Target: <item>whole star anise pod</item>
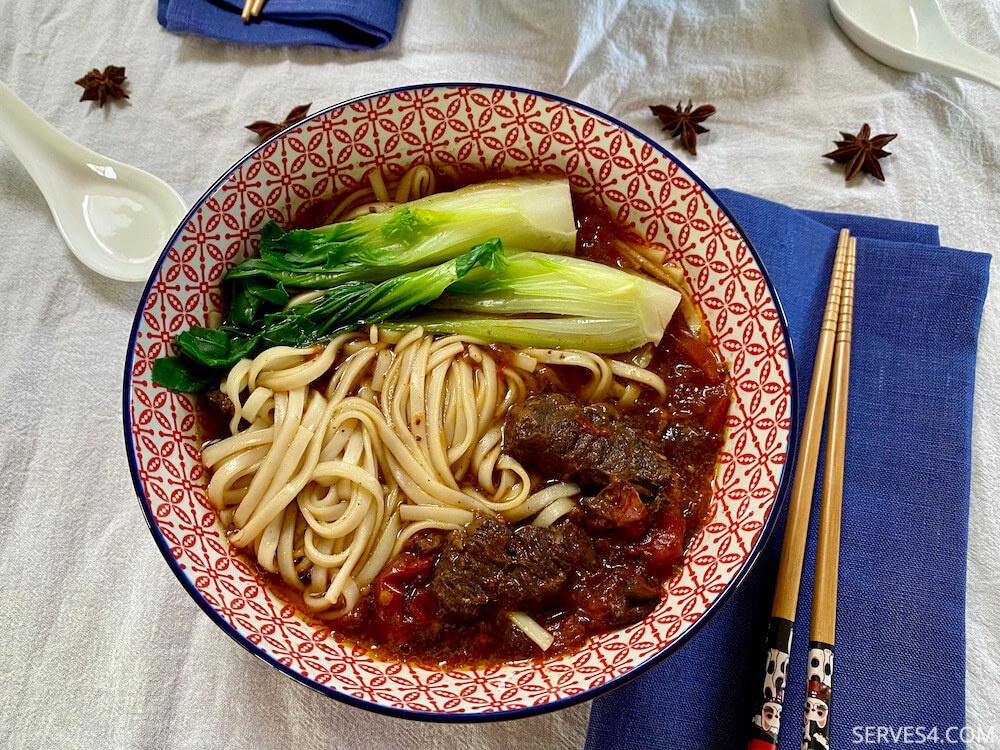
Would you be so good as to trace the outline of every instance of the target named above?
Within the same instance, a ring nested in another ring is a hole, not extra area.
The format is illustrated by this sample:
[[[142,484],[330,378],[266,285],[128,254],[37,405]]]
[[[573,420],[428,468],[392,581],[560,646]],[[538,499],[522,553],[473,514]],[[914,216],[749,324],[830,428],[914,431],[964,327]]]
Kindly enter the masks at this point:
[[[699,124],[716,113],[716,108],[711,105],[702,105],[692,111],[692,103],[690,99],[687,107],[683,109],[680,101],[675,109],[664,105],[657,105],[649,107],[653,114],[657,116],[664,125],[663,130],[669,132],[672,137],[680,136],[682,146],[692,155],[696,155],[697,134],[710,132]]]
[[[126,77],[124,67],[108,65],[102,72],[95,68],[74,83],[85,89],[80,101],[96,101],[99,107],[103,107],[109,99],[116,99],[129,98],[123,87]]]
[[[894,134],[882,134],[872,137],[870,126],[865,122],[856,136],[841,131],[842,141],[834,141],[838,148],[822,157],[831,159],[838,163],[845,163],[845,182],[863,171],[882,181],[885,179],[878,160],[891,154],[882,148],[898,136]]]
[[[293,108],[281,122],[273,122],[261,120],[256,121],[245,127],[257,134],[261,143],[262,143],[277,133],[303,119],[308,113],[312,103],[308,103]]]

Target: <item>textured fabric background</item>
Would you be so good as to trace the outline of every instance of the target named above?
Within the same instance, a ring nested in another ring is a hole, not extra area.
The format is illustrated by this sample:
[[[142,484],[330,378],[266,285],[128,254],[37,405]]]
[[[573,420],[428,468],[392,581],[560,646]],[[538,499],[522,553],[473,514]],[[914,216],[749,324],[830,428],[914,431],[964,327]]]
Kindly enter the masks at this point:
[[[316,47],[248,47],[167,32],[156,21],[156,3],[90,0],[40,4],[0,0],[0,76],[14,91],[63,132],[100,152],[160,174],[191,203],[255,142],[243,126],[257,119],[279,120],[295,105],[312,101],[314,110],[373,90],[414,83],[471,80],[531,87],[579,100],[660,139],[648,105],[689,99],[718,106],[696,157],[681,157],[706,181],[806,209],[867,214],[939,225],[942,245],[997,254],[1000,91],[951,78],[898,73],[866,57],[840,33],[822,0],[405,0],[394,41],[374,53]],[[145,528],[129,480],[121,433],[120,392],[126,342],[141,286],[105,280],[78,264],[63,245],[39,193],[9,151],[0,143],[0,431],[0,748],[233,748],[322,747],[340,750],[577,749],[584,747],[590,706],[585,704],[529,720],[467,726],[421,724],[376,716],[321,697],[249,656],[209,621],[173,578]],[[1000,484],[996,458],[1000,453],[1000,319],[996,283],[987,296],[981,331],[974,406],[966,613],[967,725],[983,734],[994,725],[994,742],[970,742],[972,748],[996,747],[1000,731],[995,705],[1000,683]],[[865,121],[877,132],[897,132],[882,184],[868,178],[845,184],[840,169],[821,158],[841,130],[855,132]],[[952,0],[947,12],[967,40],[1000,54],[1000,0]],[[91,69],[111,64],[127,66],[131,100],[102,110],[81,102],[75,80]],[[945,304],[927,325],[960,327]],[[903,652],[897,668],[904,676],[909,665]]]

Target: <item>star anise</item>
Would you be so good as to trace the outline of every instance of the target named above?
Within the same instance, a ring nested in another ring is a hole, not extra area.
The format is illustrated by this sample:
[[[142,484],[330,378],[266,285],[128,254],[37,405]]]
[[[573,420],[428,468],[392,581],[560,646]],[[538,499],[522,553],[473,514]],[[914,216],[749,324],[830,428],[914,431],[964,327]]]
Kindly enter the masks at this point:
[[[129,98],[123,87],[126,80],[125,68],[123,67],[109,65],[102,71],[95,68],[74,83],[85,89],[80,101],[96,101],[99,107],[103,107],[109,99],[116,99]]]
[[[308,113],[312,103],[308,103],[293,108],[281,122],[272,122],[261,120],[256,121],[245,127],[257,134],[261,143],[262,143],[277,133],[303,119]]]
[[[857,135],[841,132],[844,140],[834,141],[838,148],[822,157],[831,159],[838,163],[845,163],[845,182],[863,171],[882,181],[885,179],[878,159],[891,155],[882,148],[898,136],[894,134],[882,134],[872,137],[870,126],[865,122]]]
[[[669,132],[672,137],[680,136],[682,146],[692,155],[696,154],[697,135],[709,131],[699,124],[716,113],[715,107],[711,105],[702,105],[692,111],[692,103],[690,99],[687,107],[683,109],[680,101],[675,109],[664,105],[657,105],[649,107],[652,113],[658,117],[664,125],[663,130]]]

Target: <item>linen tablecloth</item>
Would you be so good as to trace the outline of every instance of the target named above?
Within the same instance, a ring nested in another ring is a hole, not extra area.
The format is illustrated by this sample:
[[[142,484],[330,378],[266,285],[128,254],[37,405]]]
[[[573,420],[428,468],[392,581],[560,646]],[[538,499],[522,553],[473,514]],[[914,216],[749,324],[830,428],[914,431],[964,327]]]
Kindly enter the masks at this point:
[[[13,90],[64,133],[107,155],[157,173],[191,203],[255,142],[244,126],[258,119],[278,121],[295,105],[312,102],[314,110],[370,91],[408,84],[476,79],[549,91],[606,112],[654,138],[665,138],[648,109],[650,104],[713,103],[719,111],[699,140],[697,157],[676,152],[709,186],[724,186],[802,208],[873,215],[937,224],[943,245],[997,254],[1000,141],[1000,90],[947,77],[898,73],[866,57],[840,33],[822,0],[593,0],[405,1],[393,40],[381,50],[362,52],[315,47],[249,47],[170,33],[156,23],[156,4],[101,0],[35,4],[0,0],[0,75]],[[128,476],[121,433],[120,389],[127,337],[142,285],[108,281],[83,268],[64,247],[37,190],[10,152],[0,143],[0,396],[4,405],[0,426],[0,748],[230,748],[320,747],[356,750],[466,748],[583,748],[590,708],[586,703],[526,720],[474,725],[425,724],[376,716],[314,693],[253,658],[217,629],[175,581],[144,526]],[[966,620],[967,730],[970,748],[1000,747],[1000,723],[995,706],[1000,682],[1000,489],[996,424],[1000,423],[1000,320],[996,284],[988,294],[982,322],[974,410]],[[841,169],[822,158],[842,131],[856,132],[867,121],[876,132],[899,132],[883,162],[885,184],[867,177],[845,184]],[[1000,0],[954,0],[946,9],[961,34],[976,45],[1000,53]],[[80,99],[75,79],[106,64],[126,66],[130,99],[101,109]]]

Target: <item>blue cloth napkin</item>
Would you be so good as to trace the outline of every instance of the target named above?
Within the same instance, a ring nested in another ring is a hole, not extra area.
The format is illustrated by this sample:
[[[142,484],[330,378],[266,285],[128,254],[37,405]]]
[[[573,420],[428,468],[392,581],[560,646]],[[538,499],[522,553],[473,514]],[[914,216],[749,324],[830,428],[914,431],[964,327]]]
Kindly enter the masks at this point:
[[[830,716],[830,747],[846,748],[909,733],[912,742],[919,727],[957,748],[965,716],[965,590],[973,391],[978,331],[988,281],[990,255],[940,247],[936,226],[798,210],[724,189],[718,193],[760,255],[787,316],[798,372],[800,415],[804,411],[839,228],[846,226],[858,237],[856,283],[840,561],[839,601]],[[785,520],[784,505],[775,530],[753,570],[723,608],[691,641],[656,667],[593,703],[586,748],[592,750],[741,750],[747,746],[755,701],[762,687],[765,636]],[[785,696],[779,748],[801,748],[808,634],[820,486],[818,478]]]
[[[241,18],[243,0],[158,0],[158,22],[169,31],[196,34],[231,42],[267,45],[319,45],[357,50],[382,48],[393,39],[402,0],[267,0],[261,15],[245,24]]]

